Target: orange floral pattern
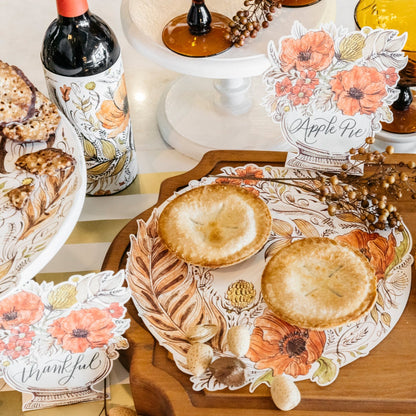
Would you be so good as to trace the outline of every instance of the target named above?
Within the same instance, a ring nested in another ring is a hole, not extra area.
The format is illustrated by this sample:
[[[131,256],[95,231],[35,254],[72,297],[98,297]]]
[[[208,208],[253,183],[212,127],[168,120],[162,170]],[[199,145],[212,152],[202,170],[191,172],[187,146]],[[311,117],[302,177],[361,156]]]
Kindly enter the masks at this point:
[[[244,168],[237,168],[232,176],[236,176],[241,177],[241,179],[237,178],[217,178],[215,182],[221,184],[226,184],[235,185],[239,186],[243,184],[248,185],[256,185],[257,181],[252,179],[246,178],[249,176],[259,178],[263,178],[263,170],[253,165],[250,165]],[[249,186],[244,188],[257,195],[260,194],[258,190]]]
[[[293,87],[288,97],[292,102],[295,106],[302,104],[304,105],[308,103],[310,98],[313,94],[313,90],[314,89],[310,88],[309,84],[305,84],[303,80],[299,80]]]
[[[358,229],[347,234],[335,237],[335,239],[348,244],[360,251],[365,255],[374,269],[376,274],[377,280],[384,279],[385,277],[385,272],[388,267],[393,261],[395,257],[395,250],[397,243],[393,233],[390,233],[387,239],[384,237],[376,233],[368,233]]]
[[[395,68],[391,67],[381,73],[384,75],[386,82],[387,85],[390,86],[394,86],[396,83],[399,77],[397,72],[396,72]]]
[[[125,308],[119,304],[115,302],[111,304],[110,304],[108,308],[106,310],[112,317],[113,318],[117,319],[122,317],[123,316],[125,312]]]
[[[112,317],[108,311],[95,308],[85,309],[72,311],[68,316],[58,319],[48,328],[48,332],[57,340],[58,344],[62,345],[62,348],[73,353],[80,353],[84,352],[89,348],[99,348],[105,346],[113,336],[112,331],[115,325],[112,321]]]
[[[62,95],[62,99],[66,102],[70,100],[70,97],[71,87],[68,86],[64,84],[64,85],[60,87],[60,90]]]
[[[292,88],[292,84],[289,78],[285,77],[281,82],[276,82],[275,87],[275,91],[277,96],[283,96],[289,93],[291,93],[290,92]]]
[[[319,83],[319,79],[315,76],[317,75],[316,71],[301,71],[300,74],[300,81],[301,79],[303,85],[306,85],[313,90]]]
[[[12,359],[16,359],[22,356],[27,356],[30,352],[30,348],[32,344],[32,340],[35,335],[35,332],[31,330],[28,325],[21,325],[14,328],[10,331],[11,335],[7,343],[0,341],[0,352],[3,352],[8,358]]]
[[[284,39],[281,44],[281,51],[280,58],[282,70],[286,72],[292,69],[300,71],[308,70],[319,71],[328,67],[332,61],[335,53],[333,40],[329,34],[322,30],[320,31],[312,31],[308,32],[299,39],[289,38]]]
[[[255,320],[255,327],[251,336],[250,348],[246,356],[252,361],[256,363],[255,367],[258,369],[272,369],[274,375],[285,373],[294,377],[301,375],[306,375],[315,361],[319,359],[323,352],[326,341],[326,336],[324,331],[314,331],[300,328],[289,324],[276,317],[271,311],[266,309],[263,315]]]
[[[374,113],[377,109],[383,105],[382,99],[387,95],[386,86],[386,79],[384,75],[372,67],[364,67],[354,66],[350,71],[339,71],[330,83],[332,90],[335,94],[335,100],[339,109],[346,115],[352,116],[358,113],[368,115]]]
[[[32,293],[24,291],[22,291],[3,299],[0,303],[0,328],[5,329],[12,329],[21,325],[30,325],[40,320],[43,314],[44,306],[40,297]]]
[[[104,128],[110,130],[108,137],[113,138],[125,130],[129,123],[129,110],[127,97],[127,93],[124,74],[120,80],[114,95],[113,100],[104,100],[99,110],[96,115]]]

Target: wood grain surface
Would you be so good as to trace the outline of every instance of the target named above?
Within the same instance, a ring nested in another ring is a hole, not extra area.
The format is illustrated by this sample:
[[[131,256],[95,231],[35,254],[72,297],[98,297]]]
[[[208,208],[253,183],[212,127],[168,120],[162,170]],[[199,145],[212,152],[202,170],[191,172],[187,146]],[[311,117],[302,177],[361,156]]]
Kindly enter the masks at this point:
[[[285,413],[289,416],[311,416],[416,415],[416,291],[414,285],[415,270],[412,266],[412,287],[408,303],[401,318],[388,337],[372,350],[368,356],[357,360],[342,368],[336,380],[329,386],[321,387],[309,381],[297,382],[303,399],[296,409]],[[131,326],[126,335],[131,347],[122,353],[121,360],[130,372],[131,389],[138,414],[156,416],[218,416],[239,415],[271,416],[279,413],[271,400],[269,389],[263,385],[250,395],[247,387],[234,391],[193,391],[189,376],[179,371],[167,351],[157,343],[143,325],[133,304],[129,301],[128,310]],[[207,153],[195,168],[181,175],[167,179],[162,183],[158,201],[155,205],[131,220],[119,233],[109,248],[103,264],[103,269],[116,271],[125,267],[130,235],[137,233],[137,218],[147,220],[154,207],[158,206],[177,190],[187,185],[189,181],[220,172],[221,167],[243,165],[247,163],[262,165],[283,166],[287,153],[255,151],[212,151]],[[416,242],[416,201],[403,198],[397,205],[412,235]],[[388,156],[387,162],[393,164],[403,161],[416,160],[416,155],[396,155]]]

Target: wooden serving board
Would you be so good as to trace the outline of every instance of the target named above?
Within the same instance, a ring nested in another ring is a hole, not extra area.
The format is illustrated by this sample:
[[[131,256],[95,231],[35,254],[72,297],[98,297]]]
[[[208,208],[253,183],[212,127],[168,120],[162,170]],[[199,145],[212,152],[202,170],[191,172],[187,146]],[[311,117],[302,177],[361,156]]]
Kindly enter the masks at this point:
[[[342,368],[335,382],[323,388],[309,381],[297,382],[302,398],[300,405],[286,414],[298,416],[313,416],[412,415],[416,415],[416,290],[413,283],[408,304],[399,321],[387,338],[380,343],[368,356],[357,360]],[[270,416],[278,412],[270,397],[270,389],[263,385],[250,394],[247,387],[234,391],[225,390],[215,391],[194,391],[188,376],[178,369],[166,350],[157,343],[143,325],[132,302],[128,302],[128,310],[131,326],[126,335],[131,347],[126,351],[122,351],[121,361],[130,372],[130,383],[136,409],[139,415],[164,416],[226,416],[230,415],[249,416]],[[125,267],[131,234],[137,234],[137,218],[147,220],[154,208],[162,203],[177,190],[185,186],[192,180],[219,173],[222,167],[243,165],[250,162],[259,165],[283,166],[287,153],[256,151],[212,151],[207,153],[196,167],[188,172],[165,180],[161,186],[159,198],[156,204],[133,219],[123,228],[111,244],[103,264],[103,270],[118,270]],[[402,200],[396,204],[416,242],[416,202],[410,198]],[[416,155],[390,155],[386,162],[394,164],[411,160],[416,161]],[[412,282],[414,283],[415,270],[412,266]]]

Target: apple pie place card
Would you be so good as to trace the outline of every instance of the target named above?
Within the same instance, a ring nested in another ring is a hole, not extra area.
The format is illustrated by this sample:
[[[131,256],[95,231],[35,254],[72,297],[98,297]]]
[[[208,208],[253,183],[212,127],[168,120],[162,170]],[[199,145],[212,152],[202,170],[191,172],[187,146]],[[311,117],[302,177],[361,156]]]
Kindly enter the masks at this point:
[[[296,21],[289,36],[281,38],[277,47],[272,40],[268,46],[268,56],[272,66],[263,74],[266,92],[263,104],[273,121],[280,122],[284,137],[297,151],[288,155],[286,166],[300,168],[312,168],[328,171],[337,171],[345,163],[350,163],[350,149],[366,146],[366,137],[374,137],[376,132],[381,130],[381,121],[392,122],[392,114],[389,107],[397,98],[399,93],[395,87],[399,78],[398,72],[406,65],[407,59],[402,51],[407,35],[398,36],[398,31],[392,30],[372,29],[366,26],[360,31],[351,32],[341,27],[336,27],[333,23],[321,26],[318,30],[308,30]]]
[[[24,393],[30,393],[30,400],[23,403],[23,411],[103,399],[105,394],[94,389],[94,385],[103,380],[111,371],[114,360],[118,358],[118,349],[126,349],[129,344],[123,336],[131,321],[124,319],[126,311],[124,304],[130,297],[130,290],[123,286],[125,275],[123,270],[114,275],[110,270],[83,276],[77,275],[71,277],[68,281],[57,284],[43,282],[39,284],[32,280],[0,301],[0,376],[13,388]]]

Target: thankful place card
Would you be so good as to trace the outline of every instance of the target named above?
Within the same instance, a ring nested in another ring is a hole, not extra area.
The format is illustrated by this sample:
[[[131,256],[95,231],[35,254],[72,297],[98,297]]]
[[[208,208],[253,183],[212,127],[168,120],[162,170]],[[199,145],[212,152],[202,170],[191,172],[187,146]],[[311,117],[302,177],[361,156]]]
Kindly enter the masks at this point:
[[[364,27],[361,31],[349,32],[344,28],[330,24],[324,25],[319,29],[309,31],[298,22],[294,22],[290,36],[281,38],[277,46],[271,41],[268,46],[268,55],[272,66],[263,74],[267,93],[264,102],[267,111],[273,121],[280,122],[285,139],[296,149],[296,153],[288,155],[286,166],[301,168],[314,168],[322,170],[339,170],[342,164],[350,162],[349,149],[367,146],[366,137],[373,137],[377,131],[381,130],[381,121],[392,122],[392,114],[389,107],[397,98],[399,93],[395,87],[399,78],[398,72],[406,65],[407,59],[402,51],[406,38],[406,34],[399,36],[397,31]]]
[[[29,410],[103,399],[104,394],[94,389],[95,385],[104,379],[112,369],[113,361],[118,358],[118,349],[127,349],[128,341],[122,336],[129,326],[129,320],[123,319],[126,311],[124,304],[130,297],[130,290],[123,286],[125,276],[123,270],[115,274],[109,271],[82,276],[72,276],[68,281],[57,284],[43,282],[39,284],[32,280],[26,283],[20,288],[0,301],[0,376],[13,388],[24,393],[31,393],[31,399],[23,404],[23,410]]]

